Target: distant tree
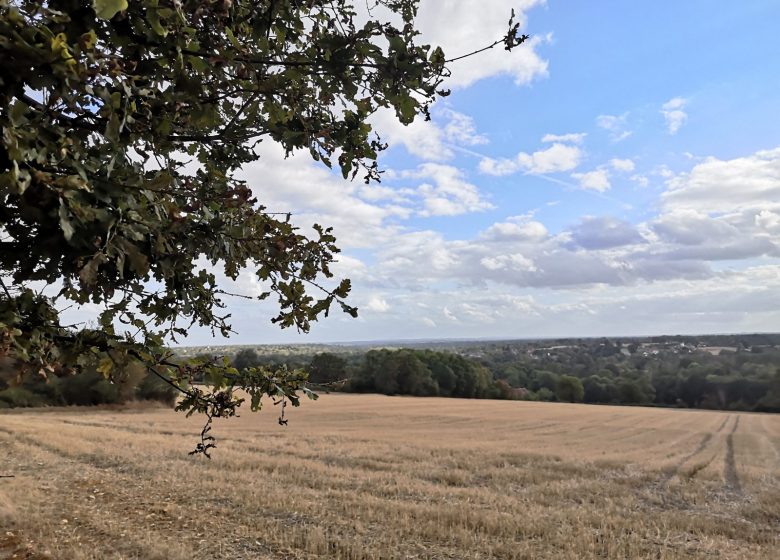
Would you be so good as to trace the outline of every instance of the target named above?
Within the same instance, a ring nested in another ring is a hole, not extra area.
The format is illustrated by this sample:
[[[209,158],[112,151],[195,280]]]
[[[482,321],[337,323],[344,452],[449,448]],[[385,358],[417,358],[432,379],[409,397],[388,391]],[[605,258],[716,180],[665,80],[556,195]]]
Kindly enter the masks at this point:
[[[451,367],[445,361],[438,359],[432,362],[430,366],[432,376],[439,388],[439,395],[447,397],[452,396],[457,384],[458,379],[457,376]]]
[[[607,377],[597,376],[593,375],[588,377],[583,380],[584,397],[584,401],[590,403],[608,403],[617,400],[617,391],[616,387],[611,379]]]
[[[529,382],[528,375],[526,369],[519,364],[508,364],[501,369],[501,378],[506,380],[511,387],[526,387]]]
[[[690,366],[688,370],[695,370],[686,377],[682,378],[678,381],[678,393],[683,402],[690,407],[697,407],[711,388],[711,386],[707,378],[707,373],[700,367]]]
[[[639,404],[644,402],[644,395],[640,387],[635,381],[626,379],[619,382],[618,387],[618,396],[621,403],[632,404]]]
[[[672,405],[677,404],[679,399],[678,392],[678,378],[676,374],[662,372],[652,375],[652,382],[655,392],[655,402],[661,404]]]
[[[773,412],[780,412],[780,369],[770,382],[770,384],[766,393],[758,402],[755,408],[760,411]]]
[[[504,379],[500,379],[495,381],[496,397],[502,399],[510,399],[514,398],[514,390],[510,384]]]
[[[554,393],[555,389],[556,389],[559,377],[558,375],[549,371],[542,370],[535,372],[534,378],[531,383],[531,388],[538,392],[539,389],[544,388]]]
[[[542,387],[537,391],[535,392],[537,400],[544,401],[553,401],[555,398],[555,394],[551,390],[546,387]]]
[[[647,377],[641,377],[637,379],[625,379],[620,381],[617,386],[619,402],[630,404],[644,404],[652,402],[655,396],[654,388]]]
[[[582,402],[584,395],[584,390],[583,385],[579,378],[573,376],[563,375],[557,380],[555,394],[558,400],[564,402]]]
[[[414,352],[408,351],[401,351],[397,357],[398,363],[397,377],[398,381],[398,389],[400,393],[404,394],[420,396],[436,396],[438,393],[438,386],[432,377],[431,372],[423,361]]]
[[[260,362],[260,357],[254,349],[250,348],[246,348],[238,351],[232,361],[233,367],[240,372],[250,368],[256,367]]]
[[[376,391],[384,394],[391,395],[397,394],[400,388],[398,377],[400,366],[398,357],[387,351],[382,351],[376,354],[376,359],[370,359],[371,351],[366,358],[366,363],[363,376],[371,378]]]
[[[309,379],[312,383],[329,383],[345,379],[346,375],[347,361],[342,357],[332,353],[318,353],[312,359],[308,367]]]

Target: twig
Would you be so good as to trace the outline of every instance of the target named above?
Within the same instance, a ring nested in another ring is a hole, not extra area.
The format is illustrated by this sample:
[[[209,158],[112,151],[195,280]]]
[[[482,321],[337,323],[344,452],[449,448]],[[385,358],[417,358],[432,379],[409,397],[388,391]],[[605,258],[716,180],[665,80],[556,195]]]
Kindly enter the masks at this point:
[[[502,38],[489,45],[460,56],[445,60],[445,63],[449,63],[473,56],[480,53],[493,48],[504,41],[504,38]]]
[[[5,283],[3,281],[1,276],[0,278],[0,285],[5,293],[9,300],[13,299]]]

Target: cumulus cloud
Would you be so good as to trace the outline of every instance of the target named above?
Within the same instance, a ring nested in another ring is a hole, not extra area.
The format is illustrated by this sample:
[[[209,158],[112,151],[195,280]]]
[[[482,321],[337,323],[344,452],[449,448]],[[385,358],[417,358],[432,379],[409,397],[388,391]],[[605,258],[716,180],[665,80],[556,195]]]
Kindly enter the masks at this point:
[[[402,145],[412,155],[428,161],[443,161],[451,159],[454,154],[451,148],[446,145],[446,139],[444,131],[434,121],[428,121],[418,118],[408,125],[404,125],[398,121],[394,113],[389,110],[381,110],[374,115],[370,121],[373,128],[380,136],[386,142],[392,147]]]
[[[570,231],[554,236],[538,231],[536,235],[519,235],[515,237],[496,223],[474,239],[448,241],[435,232],[397,236],[393,245],[382,251],[377,273],[400,283],[397,287],[416,292],[441,283],[457,282],[467,288],[477,286],[483,290],[488,283],[504,287],[554,289],[600,285],[623,286],[669,278],[702,278],[713,274],[707,263],[690,261],[679,258],[664,260],[658,256],[637,250],[646,243],[636,227],[614,218],[590,218],[576,225]],[[543,229],[529,220],[526,229]]]
[[[610,166],[614,169],[618,171],[625,172],[630,172],[634,171],[635,167],[635,163],[630,159],[624,159],[614,158],[609,161]]]
[[[621,115],[599,115],[596,119],[597,126],[609,132],[610,139],[614,142],[619,142],[631,136],[632,132],[628,127],[628,112]]]
[[[510,11],[514,9],[522,30],[526,28],[528,11],[536,6],[544,4],[544,0],[493,0],[487,8],[483,0],[438,0],[434,2],[422,2],[418,13],[417,24],[422,33],[422,41],[441,46],[448,58],[453,58],[483,47],[488,43],[505,35],[507,31],[507,22]],[[466,87],[479,80],[498,75],[510,76],[518,84],[527,84],[536,78],[547,76],[548,63],[537,52],[538,48],[550,38],[543,36],[536,36],[516,49],[510,57],[501,49],[492,49],[473,57],[451,63],[453,75],[446,83],[447,87],[454,88]]]
[[[574,335],[607,321],[618,333],[646,323],[657,332],[663,313],[696,320],[697,330],[705,330],[705,325],[733,325],[733,330],[760,330],[780,321],[775,300],[780,284],[780,147],[729,160],[709,159],[691,161],[688,172],[678,173],[659,167],[655,181],[665,181],[666,189],[653,213],[640,224],[605,215],[585,216],[561,227],[542,219],[550,209],[497,219],[476,234],[453,239],[453,233],[415,230],[411,216],[455,215],[493,207],[463,170],[449,164],[429,162],[407,171],[396,171],[390,184],[370,186],[342,181],[303,156],[284,160],[283,155],[265,147],[262,160],[248,167],[245,175],[261,199],[273,211],[295,210],[293,221],[304,226],[314,221],[335,226],[340,245],[347,251],[333,268],[337,276],[353,278],[355,289],[353,302],[364,311],[360,325],[336,317],[335,339],[401,338],[435,332],[437,336],[524,336],[515,326],[529,329],[525,336],[563,335],[561,316]],[[614,159],[588,173],[574,174],[584,187],[607,190],[611,173],[631,175],[633,161]],[[239,330],[256,333],[256,321],[247,320],[241,303],[231,307]],[[258,292],[256,277],[241,277],[237,291]],[[527,172],[543,164],[532,157],[520,170]],[[575,144],[549,137],[550,146]],[[669,328],[685,326],[671,318]]]
[[[519,253],[513,253],[494,256],[489,256],[483,257],[480,261],[483,267],[491,271],[502,270],[536,271],[536,267],[533,261]]]
[[[667,208],[684,208],[697,210],[701,212],[728,212],[740,209],[765,209],[768,204],[780,201],[780,147],[769,150],[763,150],[749,156],[725,160],[710,158],[698,164],[689,172],[670,176],[667,182],[668,189],[662,196],[662,201]]]
[[[420,159],[438,162],[452,159],[454,155],[453,146],[472,146],[488,144],[488,138],[478,132],[473,117],[446,107],[433,109],[434,120],[426,121],[419,117],[408,125],[401,124],[392,111],[386,109],[378,112],[369,120],[373,128],[390,147],[403,146],[408,153]]]
[[[323,166],[312,162],[308,153],[298,152],[286,158],[282,149],[272,143],[264,143],[259,146],[260,159],[244,167],[239,176],[245,180],[256,195],[270,211],[282,212],[293,211],[293,222],[302,227],[317,222],[332,226],[343,248],[372,247],[391,237],[398,228],[395,222],[410,216],[410,208],[397,204],[381,204],[361,198],[361,183],[344,181]]]
[[[623,286],[684,279],[699,281],[717,276],[710,263],[726,259],[777,258],[780,230],[780,148],[730,160],[706,159],[687,172],[669,176],[659,213],[640,225],[611,217],[587,216],[556,235],[531,214],[500,219],[470,239],[446,240],[439,232],[407,230],[397,222],[411,215],[450,215],[490,209],[491,205],[458,167],[430,162],[409,171],[396,172],[397,180],[407,182],[405,188],[374,187],[364,192],[364,186],[344,182],[307,162],[267,157],[248,167],[247,177],[271,210],[301,209],[294,221],[304,225],[310,220],[334,225],[343,248],[372,248],[374,264],[369,268],[360,259],[346,256],[338,271],[375,290],[408,289],[425,291],[427,286],[449,283],[484,287],[487,283],[522,289],[551,289],[600,285]],[[587,189],[607,190],[611,166],[575,175]],[[363,299],[374,311],[383,308],[373,291]],[[381,297],[393,313],[398,308],[384,292]]]
[[[481,194],[476,186],[466,181],[464,173],[458,168],[447,165],[432,163],[427,163],[420,166],[414,171],[410,171],[403,174],[404,177],[431,180],[417,187],[417,193],[423,198],[423,207],[418,214],[424,216],[450,216],[492,209],[493,205],[482,198]]]
[[[480,239],[487,241],[499,241],[503,242],[508,241],[521,242],[519,241],[536,242],[545,239],[548,235],[548,229],[540,222],[532,220],[525,216],[507,218],[506,221],[494,223],[480,234]]]
[[[650,223],[650,228],[664,241],[671,243],[685,245],[697,245],[707,242],[721,243],[733,238],[739,234],[736,227],[730,224],[726,220],[713,218],[708,214],[692,209],[681,208],[665,213]]]
[[[757,228],[766,232],[776,235],[780,234],[780,211],[772,211],[764,209],[757,212],[754,217],[754,222]]]
[[[660,113],[664,116],[668,133],[672,135],[676,134],[687,119],[687,113],[683,110],[687,104],[688,100],[681,97],[675,97],[662,105]]]
[[[438,112],[448,121],[443,128],[443,134],[448,141],[458,145],[468,146],[483,145],[488,143],[487,137],[478,133],[473,118],[465,114],[446,108]]]
[[[386,300],[379,296],[375,295],[371,296],[365,304],[361,306],[361,309],[371,312],[380,313],[385,313],[390,310],[390,306]]]
[[[513,159],[500,158],[502,159],[484,158],[479,163],[479,170],[489,175],[502,176],[522,171],[529,174],[544,174],[569,171],[576,168],[582,159],[582,150],[577,146],[555,142],[549,148],[531,153],[521,152]]]
[[[605,249],[638,244],[647,242],[639,232],[636,227],[625,221],[612,217],[603,217],[587,216],[571,230],[571,237],[575,246],[591,250]]]
[[[360,186],[357,191],[357,195],[364,200],[372,202],[386,201],[390,201],[398,203],[410,203],[409,191],[396,189],[386,186],[374,184]]]
[[[558,142],[580,144],[582,143],[587,135],[587,133],[568,133],[560,135],[552,134],[547,134],[542,138],[542,142],[548,143],[553,142]]]
[[[579,181],[580,187],[586,190],[593,190],[599,192],[605,192],[611,188],[610,176],[609,171],[605,168],[601,168],[585,173],[573,173],[571,176]]]

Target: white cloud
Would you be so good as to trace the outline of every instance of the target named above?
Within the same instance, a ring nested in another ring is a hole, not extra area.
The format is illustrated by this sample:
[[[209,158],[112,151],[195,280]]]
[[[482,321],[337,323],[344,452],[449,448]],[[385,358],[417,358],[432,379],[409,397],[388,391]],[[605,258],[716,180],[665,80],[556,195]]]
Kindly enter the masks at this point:
[[[715,219],[708,214],[694,209],[681,208],[675,209],[660,216],[650,224],[651,228],[664,241],[676,244],[687,245],[697,245],[707,242],[712,242],[716,244],[721,244],[739,235],[738,229],[724,220]]]
[[[670,177],[667,183],[668,189],[662,196],[662,201],[667,208],[687,208],[705,212],[729,212],[741,209],[764,209],[770,204],[780,202],[780,147],[774,149],[761,151],[749,156],[726,160],[710,158],[698,164],[689,172]]]
[[[343,254],[339,254],[335,262],[331,268],[335,276],[348,277],[354,280],[358,280],[365,279],[368,275],[368,268],[363,261],[357,258]]]
[[[432,163],[421,164],[415,171],[404,172],[403,177],[419,179],[431,179],[431,183],[425,182],[417,188],[417,194],[423,198],[423,209],[418,213],[423,216],[452,216],[472,212],[488,210],[493,208],[492,204],[483,199],[477,187],[465,180],[464,174],[460,169],[447,165]]]
[[[483,267],[491,271],[506,270],[537,271],[533,261],[519,253],[483,257],[480,261]]]
[[[587,135],[587,133],[568,133],[560,135],[552,134],[547,134],[542,138],[542,142],[548,143],[553,142],[558,142],[580,144],[582,143]]]
[[[637,228],[626,221],[611,217],[604,217],[586,216],[571,230],[571,237],[575,246],[590,250],[607,249],[645,243],[646,241]]]
[[[392,237],[399,227],[393,223],[409,216],[412,211],[409,207],[393,203],[382,205],[361,199],[362,183],[345,181],[336,176],[323,166],[312,161],[308,153],[298,151],[286,158],[281,148],[271,143],[264,143],[259,146],[260,159],[245,166],[240,175],[268,209],[273,212],[293,211],[293,223],[304,228],[316,222],[333,227],[342,249],[375,246]]]
[[[526,28],[528,11],[536,6],[544,4],[544,0],[493,0],[488,7],[483,0],[435,0],[421,3],[417,20],[417,24],[422,33],[421,41],[442,46],[448,59],[453,58],[481,48],[505,35],[507,31],[507,22],[511,10],[515,9],[516,21],[521,22],[521,30]],[[479,80],[498,75],[511,76],[517,84],[526,84],[538,77],[547,76],[548,63],[537,54],[538,47],[550,39],[543,36],[536,36],[509,54],[501,48],[495,48],[471,57],[451,63],[452,75],[445,85],[451,88],[460,88],[468,86]]]
[[[780,211],[772,211],[764,209],[755,214],[754,220],[755,226],[771,234],[780,234]]]
[[[540,241],[548,236],[548,229],[540,222],[531,220],[523,215],[518,217],[509,217],[506,221],[495,223],[486,229],[479,237],[487,241],[513,241],[517,242],[522,241]]]
[[[455,153],[446,145],[444,131],[433,121],[428,121],[418,118],[408,125],[401,124],[393,112],[386,109],[376,113],[370,121],[373,128],[379,134],[383,141],[387,142],[391,147],[403,145],[409,153],[421,159],[429,161],[443,161],[451,159]]]
[[[361,306],[361,309],[372,312],[379,313],[385,313],[390,310],[390,306],[384,298],[375,295],[370,297],[365,305]]]
[[[663,104],[660,112],[664,117],[667,126],[668,134],[675,135],[687,119],[687,113],[683,110],[687,104],[688,100],[681,97],[676,97]]]
[[[508,175],[519,171],[523,171],[530,174],[544,174],[569,171],[577,167],[582,159],[582,152],[579,147],[556,142],[552,144],[549,148],[531,153],[520,152],[514,159],[503,159],[483,158],[479,164],[479,169],[484,173],[497,176]]]
[[[614,142],[619,142],[631,136],[632,131],[628,129],[628,125],[627,121],[628,117],[628,112],[621,115],[599,115],[596,119],[596,125],[609,132],[610,139]]]
[[[603,167],[598,169],[584,173],[573,173],[571,176],[579,181],[580,187],[587,190],[593,190],[599,192],[604,192],[610,189],[611,187],[609,171]]]
[[[641,187],[647,187],[649,184],[649,180],[646,176],[639,174],[635,174],[630,177],[631,180],[635,182]]]
[[[455,144],[467,146],[483,145],[488,143],[487,137],[478,133],[477,132],[473,118],[469,116],[450,109],[444,109],[439,112],[448,120],[443,129],[443,133],[446,139]]]
[[[382,201],[386,200],[398,203],[407,203],[410,201],[407,193],[400,190],[385,186],[374,184],[364,184],[358,188],[357,193],[361,198],[367,201],[374,202]]]
[[[634,171],[635,167],[635,163],[630,159],[621,159],[615,158],[611,159],[609,163],[612,168],[618,171],[626,172],[630,172]]]
[[[380,110],[369,120],[373,128],[390,147],[403,146],[408,153],[420,159],[439,162],[452,159],[455,155],[452,146],[472,146],[488,144],[488,140],[485,135],[478,133],[473,118],[463,113],[445,107],[433,109],[433,120],[427,121],[419,117],[408,125],[401,124],[393,112],[387,109]]]

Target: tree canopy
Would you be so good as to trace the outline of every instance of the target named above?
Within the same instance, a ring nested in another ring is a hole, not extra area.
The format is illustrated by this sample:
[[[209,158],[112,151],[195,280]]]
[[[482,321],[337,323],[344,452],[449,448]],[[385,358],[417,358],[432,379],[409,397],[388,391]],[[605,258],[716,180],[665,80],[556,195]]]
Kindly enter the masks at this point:
[[[300,149],[350,179],[379,180],[376,157],[385,146],[366,121],[375,111],[390,109],[404,125],[428,114],[449,72],[443,50],[420,43],[415,21],[418,0],[382,0],[366,4],[359,14],[352,0],[0,0],[0,200],[0,282],[0,354],[16,357],[37,375],[65,374],[94,363],[107,377],[120,376],[125,364],[137,360],[187,393],[180,408],[228,417],[242,401],[231,389],[239,386],[250,393],[252,408],[259,408],[262,394],[296,402],[306,377],[297,372],[251,369],[239,372],[226,361],[181,364],[164,348],[198,324],[226,336],[232,331],[215,270],[218,266],[229,279],[249,270],[267,287],[260,299],[275,297],[279,311],[272,322],[305,331],[335,305],[353,316],[358,312],[345,301],[351,287],[348,280],[334,281],[330,269],[338,249],[331,229],[315,224],[313,237],[304,236],[287,213],[272,213],[257,198],[263,187],[236,179],[236,171],[256,158],[260,141],[278,142],[288,154]],[[61,324],[62,308],[91,303],[102,309],[96,325],[88,329]],[[510,19],[508,33],[494,44],[510,50],[528,38],[518,34],[519,25]],[[210,393],[188,384],[195,371],[211,383]]]

